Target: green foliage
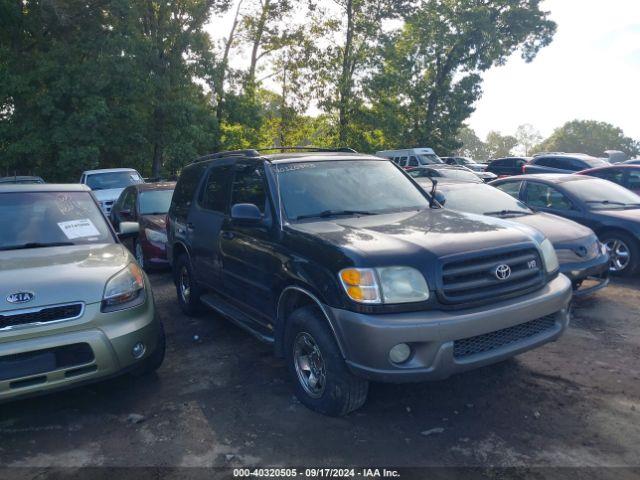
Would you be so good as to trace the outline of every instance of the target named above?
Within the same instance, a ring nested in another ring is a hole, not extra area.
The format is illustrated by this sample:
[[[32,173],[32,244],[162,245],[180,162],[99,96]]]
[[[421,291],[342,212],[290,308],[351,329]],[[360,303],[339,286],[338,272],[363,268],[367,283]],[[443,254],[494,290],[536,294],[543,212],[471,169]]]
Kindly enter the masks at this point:
[[[551,136],[535,148],[539,151],[558,151],[574,153],[584,153],[599,157],[604,156],[605,150],[620,150],[632,157],[640,153],[640,143],[624,135],[623,130],[606,122],[574,120],[555,130]]]
[[[487,156],[489,159],[493,159],[511,155],[513,149],[518,145],[518,141],[516,137],[509,135],[503,135],[498,132],[492,131],[487,134],[487,137],[485,143]]]

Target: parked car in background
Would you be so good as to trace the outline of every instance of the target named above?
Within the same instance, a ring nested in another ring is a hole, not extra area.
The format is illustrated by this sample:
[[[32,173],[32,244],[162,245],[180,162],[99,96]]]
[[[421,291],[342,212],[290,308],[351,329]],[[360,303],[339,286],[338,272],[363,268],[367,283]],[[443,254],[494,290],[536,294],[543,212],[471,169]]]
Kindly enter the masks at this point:
[[[585,170],[581,172],[578,172],[578,174],[591,176],[607,180],[622,186],[632,191],[637,194],[640,194],[640,165],[624,164],[618,164],[612,166],[602,167],[594,169]]]
[[[625,162],[623,162],[623,164],[638,165],[640,165],[640,159],[632,159]]]
[[[490,161],[486,171],[494,174],[499,177],[513,176],[522,174],[522,168],[532,157],[507,157]]]
[[[623,163],[629,159],[629,156],[625,153],[621,151],[615,150],[608,150],[604,152],[606,156],[605,160],[612,164]]]
[[[434,151],[430,148],[415,148],[412,149],[380,151],[376,153],[376,156],[391,160],[398,165],[404,168],[423,166],[443,163],[442,159],[436,155]]]
[[[150,373],[160,366],[164,358],[165,340],[162,325],[155,317],[154,301],[147,278],[125,247],[121,244],[85,185],[2,185],[0,189],[0,352],[0,401],[67,388],[129,372],[137,374]],[[135,233],[135,224],[123,227],[123,234]]]
[[[128,240],[126,244],[134,254],[140,266],[147,270],[154,268],[168,267],[166,252],[167,237],[166,232],[166,216],[168,212],[175,187],[175,182],[168,182],[164,183],[150,183],[136,184],[125,188],[111,210],[110,219],[117,232],[122,222],[136,222],[140,226],[138,235]]]
[[[106,215],[110,214],[112,206],[126,186],[144,183],[142,176],[134,169],[126,168],[109,169],[93,170],[83,172],[81,176],[80,183],[88,186],[93,192],[101,208]]]
[[[579,154],[555,153],[557,154],[551,154],[537,155],[522,167],[522,174],[553,173],[573,173],[588,169],[607,166],[611,165],[607,161],[587,155]]]
[[[10,176],[6,177],[0,177],[0,185],[15,184],[44,184],[45,182],[41,177],[35,176]]]
[[[362,406],[367,396],[369,380],[396,382],[441,379],[461,371],[497,362],[558,338],[567,327],[572,284],[561,274],[552,244],[539,231],[498,219],[445,211],[395,164],[377,157],[343,152],[302,152],[262,155],[254,150],[213,155],[184,169],[178,181],[169,214],[169,259],[173,265],[179,305],[188,316],[197,313],[202,302],[273,346],[276,354],[284,356],[298,398],[307,407],[329,415],[343,415]]]
[[[553,244],[560,263],[560,271],[571,280],[574,288],[574,295],[583,296],[608,286],[609,255],[606,249],[591,229],[570,220],[551,214],[532,211],[526,204],[506,193],[489,185],[453,183],[438,183],[437,190],[442,196],[440,202],[444,202],[445,208],[476,214],[492,216],[509,220],[535,228],[543,233]],[[580,289],[586,280],[594,280],[584,289]]]
[[[606,180],[580,175],[556,174],[558,175],[529,175],[506,179],[501,179],[491,183],[495,187],[521,200],[534,210],[555,214],[582,224],[592,229],[607,248],[611,259],[610,270],[613,274],[626,275],[637,273],[640,265],[640,197],[627,189]]]
[[[475,172],[485,172],[488,166],[487,164],[482,164],[478,163],[474,160],[466,157],[442,157],[443,162],[449,165],[462,166],[467,168]]]
[[[407,173],[420,183],[426,181],[428,186],[432,184],[431,179],[437,180],[438,182],[445,179],[450,181],[454,181],[468,183],[482,183],[482,179],[475,173],[465,168],[461,167],[446,165],[432,165],[434,166],[411,168],[407,169]]]

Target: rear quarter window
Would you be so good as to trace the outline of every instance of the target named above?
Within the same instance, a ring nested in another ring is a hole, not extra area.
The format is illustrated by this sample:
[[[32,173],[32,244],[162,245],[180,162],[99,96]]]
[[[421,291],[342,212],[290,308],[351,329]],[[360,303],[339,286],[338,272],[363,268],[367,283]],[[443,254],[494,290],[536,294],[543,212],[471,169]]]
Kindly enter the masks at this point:
[[[189,208],[206,167],[206,165],[194,165],[184,169],[178,180],[173,196],[170,209],[170,213],[175,216],[184,217],[188,214]]]

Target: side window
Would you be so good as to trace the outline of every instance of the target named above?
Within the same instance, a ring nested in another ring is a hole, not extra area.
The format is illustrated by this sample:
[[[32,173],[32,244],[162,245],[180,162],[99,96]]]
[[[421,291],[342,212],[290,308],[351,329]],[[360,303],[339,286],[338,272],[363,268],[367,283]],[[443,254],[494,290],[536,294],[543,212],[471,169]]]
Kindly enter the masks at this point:
[[[565,164],[564,168],[568,170],[575,171],[581,171],[589,168],[588,164],[585,163],[577,159],[574,159],[570,158],[565,160]]]
[[[529,182],[527,185],[526,203],[532,207],[547,208],[559,210],[571,210],[571,203],[566,196],[554,188],[547,185],[533,182]]]
[[[550,157],[545,157],[535,160],[534,162],[536,165],[554,168],[560,168],[555,161],[555,159]]]
[[[633,169],[634,170],[629,169],[628,171],[626,183],[626,187],[630,189],[635,191],[640,190],[640,171]]]
[[[588,175],[593,176],[616,183],[622,185],[623,183],[623,172],[618,170],[605,170],[603,171],[595,172]]]
[[[494,160],[491,164],[490,166],[493,167],[508,167],[509,165],[507,160]]]
[[[122,203],[121,210],[126,210],[130,211],[131,215],[135,215],[135,201],[136,197],[134,191],[131,189],[127,191],[125,198],[124,198]]]
[[[518,181],[516,182],[508,182],[497,185],[496,188],[508,194],[517,199],[519,199],[520,189],[521,191],[522,181]]]
[[[227,213],[229,205],[230,192],[233,173],[233,165],[221,165],[212,167],[210,170],[201,195],[200,204],[202,208],[213,211],[223,213]]]
[[[248,164],[238,163],[236,166],[235,178],[233,182],[232,198],[231,205],[243,203],[253,204],[257,206],[263,214],[267,211],[267,197],[265,188],[264,173],[263,166],[253,162]]]
[[[181,217],[186,217],[197,188],[206,165],[196,165],[185,168],[179,178],[173,196],[170,210],[171,214]]]
[[[407,166],[407,157],[401,157],[400,160],[400,165],[403,167]]]
[[[419,164],[417,158],[414,156],[410,156],[408,166],[412,167],[416,167],[420,165]]]

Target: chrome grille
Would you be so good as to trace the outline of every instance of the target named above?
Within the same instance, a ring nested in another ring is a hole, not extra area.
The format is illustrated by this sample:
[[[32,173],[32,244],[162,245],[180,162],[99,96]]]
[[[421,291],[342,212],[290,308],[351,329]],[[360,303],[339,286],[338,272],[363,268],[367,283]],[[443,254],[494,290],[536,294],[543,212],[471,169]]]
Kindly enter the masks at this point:
[[[459,359],[486,352],[515,343],[519,341],[551,330],[555,327],[556,323],[553,316],[548,316],[518,325],[493,332],[460,340],[454,341],[454,358]]]
[[[83,314],[84,304],[80,303],[72,303],[63,305],[49,306],[20,310],[0,312],[0,330],[4,330],[35,325],[45,324],[51,322],[71,320],[79,317]]]
[[[469,258],[446,260],[442,267],[442,281],[438,293],[441,301],[446,304],[455,305],[463,305],[497,300],[526,293],[544,285],[544,274],[542,261],[536,248],[527,248],[501,253],[487,254]],[[499,279],[496,273],[497,267],[507,265],[510,270],[510,275],[504,279]]]

